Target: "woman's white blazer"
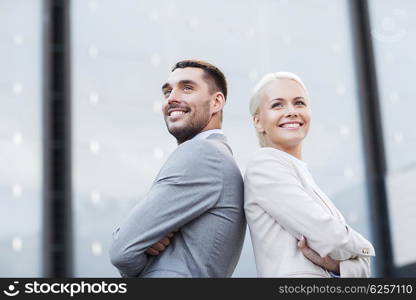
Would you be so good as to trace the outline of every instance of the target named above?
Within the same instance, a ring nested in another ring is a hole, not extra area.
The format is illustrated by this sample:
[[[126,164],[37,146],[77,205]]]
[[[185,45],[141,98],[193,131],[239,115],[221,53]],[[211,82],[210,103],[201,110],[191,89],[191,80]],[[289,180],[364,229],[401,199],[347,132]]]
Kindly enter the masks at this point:
[[[297,242],[304,236],[308,243],[309,247],[316,251],[321,257],[329,256],[340,261],[340,277],[370,277],[370,256],[374,256],[375,252],[371,243],[360,234],[347,225],[343,216],[331,201],[319,188],[315,183],[304,162],[299,160],[287,153],[274,148],[264,147],[257,151],[249,163],[244,177],[245,181],[245,211],[250,231],[256,263],[258,277],[331,277],[328,271],[314,264],[305,257],[297,246]]]

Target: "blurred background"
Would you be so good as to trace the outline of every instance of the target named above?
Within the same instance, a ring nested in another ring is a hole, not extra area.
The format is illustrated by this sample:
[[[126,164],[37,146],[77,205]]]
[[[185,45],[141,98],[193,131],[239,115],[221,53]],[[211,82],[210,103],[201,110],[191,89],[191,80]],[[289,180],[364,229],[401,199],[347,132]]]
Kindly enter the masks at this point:
[[[293,71],[303,79],[311,95],[313,118],[310,134],[305,142],[304,158],[317,182],[346,217],[347,222],[375,245],[377,257],[372,259],[373,277],[416,276],[416,198],[416,132],[413,120],[416,109],[414,80],[416,33],[416,2],[411,0],[247,0],[243,1],[137,0],[74,0],[70,1],[36,0],[0,0],[0,277],[119,277],[118,271],[111,265],[108,253],[112,232],[134,205],[144,197],[159,169],[176,146],[175,139],[167,132],[161,112],[162,99],[161,88],[175,62],[189,58],[203,59],[219,67],[229,80],[229,94],[225,109],[223,127],[242,173],[258,144],[248,111],[249,95],[256,82],[267,72]],[[243,251],[233,277],[257,277],[248,229]]]

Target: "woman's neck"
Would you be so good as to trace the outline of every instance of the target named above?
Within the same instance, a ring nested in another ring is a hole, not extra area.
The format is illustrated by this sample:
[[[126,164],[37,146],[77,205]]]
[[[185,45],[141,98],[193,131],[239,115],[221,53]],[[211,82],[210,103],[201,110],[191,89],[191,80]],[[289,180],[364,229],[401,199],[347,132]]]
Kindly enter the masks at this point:
[[[302,160],[301,145],[302,144],[299,144],[293,147],[289,147],[280,145],[267,145],[265,146],[270,147],[278,149],[291,155],[300,160]]]

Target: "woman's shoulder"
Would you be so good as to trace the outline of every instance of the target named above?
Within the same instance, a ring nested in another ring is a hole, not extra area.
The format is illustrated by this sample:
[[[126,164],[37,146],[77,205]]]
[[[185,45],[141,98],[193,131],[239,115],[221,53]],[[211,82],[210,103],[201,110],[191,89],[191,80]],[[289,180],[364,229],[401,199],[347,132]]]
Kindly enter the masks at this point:
[[[295,167],[293,161],[288,156],[289,154],[277,149],[269,147],[262,147],[253,153],[247,165],[246,172],[253,171],[261,169],[274,170],[276,171],[281,168],[287,169],[288,168],[292,169]]]
[[[257,162],[265,160],[273,160],[284,163],[290,163],[290,165],[292,161],[289,154],[285,152],[275,148],[269,147],[262,147],[253,153],[252,158],[251,156],[250,162]]]

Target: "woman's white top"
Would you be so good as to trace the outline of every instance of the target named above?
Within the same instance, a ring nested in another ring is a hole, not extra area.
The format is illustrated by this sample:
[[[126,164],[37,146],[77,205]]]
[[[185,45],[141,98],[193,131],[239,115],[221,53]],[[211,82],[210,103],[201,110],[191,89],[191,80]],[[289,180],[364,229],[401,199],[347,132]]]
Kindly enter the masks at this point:
[[[307,239],[308,246],[314,250],[323,258],[328,255],[334,259],[341,260],[340,267],[341,277],[370,277],[370,256],[374,256],[375,252],[371,243],[360,234],[347,225],[343,216],[328,197],[321,190],[317,185],[307,167],[306,163],[283,151],[273,148],[264,147],[257,151],[249,163],[245,175],[245,210],[251,236],[255,257],[258,276],[263,277],[331,277],[328,271],[314,264],[305,257],[296,245],[303,235]]]

